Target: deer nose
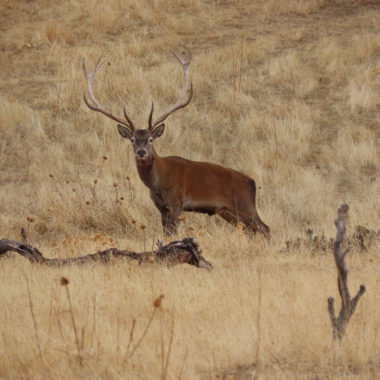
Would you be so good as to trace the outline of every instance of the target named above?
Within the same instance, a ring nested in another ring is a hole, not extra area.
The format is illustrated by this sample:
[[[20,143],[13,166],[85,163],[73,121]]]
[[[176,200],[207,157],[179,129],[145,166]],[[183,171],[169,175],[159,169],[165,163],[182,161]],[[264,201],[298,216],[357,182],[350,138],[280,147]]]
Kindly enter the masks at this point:
[[[146,155],[146,151],[144,149],[140,149],[136,151],[137,156],[142,157],[144,157]]]

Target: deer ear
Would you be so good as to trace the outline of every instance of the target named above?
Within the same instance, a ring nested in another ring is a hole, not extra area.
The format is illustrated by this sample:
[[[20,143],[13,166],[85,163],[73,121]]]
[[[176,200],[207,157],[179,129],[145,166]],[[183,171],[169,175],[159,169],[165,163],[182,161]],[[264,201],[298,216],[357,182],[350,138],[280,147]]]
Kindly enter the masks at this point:
[[[152,132],[152,137],[155,139],[159,137],[163,134],[165,128],[165,124],[163,123],[161,124],[155,128]]]
[[[132,132],[127,128],[119,124],[118,125],[118,130],[120,135],[124,138],[130,139],[132,136]]]

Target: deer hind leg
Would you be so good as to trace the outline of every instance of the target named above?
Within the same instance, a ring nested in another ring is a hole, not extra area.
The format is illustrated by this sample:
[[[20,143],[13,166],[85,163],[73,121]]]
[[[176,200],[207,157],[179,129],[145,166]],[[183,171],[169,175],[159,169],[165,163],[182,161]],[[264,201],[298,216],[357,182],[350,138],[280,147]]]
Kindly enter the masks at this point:
[[[231,224],[236,226],[239,221],[242,222],[247,230],[256,233],[260,233],[264,235],[268,239],[270,239],[270,229],[260,218],[257,213],[248,214],[247,212],[239,212],[237,215],[236,211],[232,211],[226,208],[221,208],[216,210],[216,214],[217,214],[225,220]]]
[[[256,212],[252,214],[254,215],[247,215],[241,216],[241,219],[245,226],[246,226],[247,230],[251,231],[255,233],[260,233],[265,236],[269,241],[270,237],[270,229],[260,218]]]
[[[257,232],[261,234],[267,238],[269,241],[270,237],[270,229],[260,218],[255,209],[250,212],[244,211],[239,212],[239,219],[243,223],[247,230],[252,232],[256,234]]]
[[[251,202],[245,205],[245,208],[239,207],[239,215],[242,221],[246,225],[247,229],[255,233],[259,232],[265,236],[270,241],[270,229],[260,218],[257,212],[256,207],[256,186],[255,182],[252,178],[249,183],[251,195]]]
[[[228,208],[218,208],[220,209],[216,209],[215,214],[219,215],[221,217],[229,223],[236,226],[238,222],[238,218],[236,214],[236,213],[231,212]]]

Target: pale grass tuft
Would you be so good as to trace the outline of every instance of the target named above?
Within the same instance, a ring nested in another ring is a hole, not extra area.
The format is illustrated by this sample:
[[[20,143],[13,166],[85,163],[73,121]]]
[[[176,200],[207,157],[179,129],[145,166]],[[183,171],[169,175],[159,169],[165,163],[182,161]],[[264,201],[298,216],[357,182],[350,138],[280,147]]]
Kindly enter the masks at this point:
[[[62,43],[73,46],[77,41],[76,37],[73,30],[67,29],[67,28],[61,24],[56,22],[50,22],[46,24],[45,29],[45,35],[47,39],[50,43]]]
[[[303,57],[293,50],[282,56],[271,59],[267,63],[267,69],[264,74],[272,80],[274,84],[284,88],[284,89],[301,97],[307,95],[318,86],[318,81],[315,77],[316,74],[306,65],[302,62]]]
[[[356,73],[351,77],[346,91],[348,92],[348,101],[351,111],[366,112],[374,111],[375,109],[380,107],[380,95],[379,91],[380,85],[379,75],[380,71],[380,64],[378,64],[377,68],[367,67],[359,67]]]
[[[290,13],[293,13],[301,15],[306,15],[321,10],[329,2],[326,0],[291,0],[284,2],[279,2],[275,0],[270,0],[265,3],[264,7],[268,13],[273,13],[282,15]]]

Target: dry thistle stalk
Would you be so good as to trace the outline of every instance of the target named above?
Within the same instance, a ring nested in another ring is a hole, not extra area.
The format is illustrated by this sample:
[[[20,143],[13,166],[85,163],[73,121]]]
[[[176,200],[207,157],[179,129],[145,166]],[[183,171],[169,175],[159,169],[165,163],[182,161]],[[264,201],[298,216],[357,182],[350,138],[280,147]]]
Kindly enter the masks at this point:
[[[27,235],[25,230],[23,226],[21,229],[21,233],[22,241],[23,243],[27,243]]]
[[[146,249],[146,237],[145,232],[146,226],[145,224],[141,224],[141,226],[140,227],[143,232],[143,238],[144,248],[144,252]]]
[[[30,215],[27,217],[28,225],[28,233],[30,236],[31,225],[35,220],[34,216]],[[26,243],[26,232],[24,236],[23,234],[23,239]]]
[[[258,334],[256,345],[255,361],[255,365],[256,369],[254,379],[256,380],[259,378],[260,370],[260,360],[259,362],[260,357],[261,337],[261,319],[262,297],[262,287],[261,274],[262,268],[261,270],[261,265],[259,265],[256,270],[257,274],[258,288],[258,309],[256,319],[256,323]]]
[[[128,183],[130,194],[130,198],[132,204],[133,201],[133,193],[131,183],[130,178],[131,177],[127,176],[125,177]]]
[[[128,359],[130,348],[132,344],[133,340],[134,330],[136,322],[136,321],[135,317],[132,322],[132,324],[129,335],[129,339],[128,343],[124,360],[126,361]]]
[[[338,210],[338,217],[335,221],[337,232],[333,252],[338,275],[338,288],[342,303],[338,317],[335,317],[334,304],[334,297],[328,297],[328,309],[333,330],[333,338],[341,340],[345,332],[345,329],[350,319],[354,312],[360,298],[366,290],[365,286],[361,284],[359,290],[355,297],[351,299],[347,283],[348,270],[347,270],[344,259],[349,250],[350,249],[343,250],[343,245],[346,232],[345,223],[349,208],[350,207],[344,203]]]
[[[161,305],[162,300],[164,297],[164,296],[162,293],[159,297],[154,300],[153,304],[155,308],[159,308]]]
[[[61,277],[61,282],[60,280],[61,285],[65,287],[66,293],[68,300],[70,308],[70,311],[73,329],[78,353],[79,363],[81,366],[83,362],[82,354],[81,356],[81,350],[79,342],[77,329],[74,316],[72,304],[70,295],[69,286],[68,288],[69,280],[65,277]]]
[[[39,356],[46,376],[46,368],[42,353],[42,352],[38,331],[36,319],[34,313],[33,307],[33,303],[30,290],[28,279],[26,277],[27,291],[28,291],[29,303],[30,311],[33,323],[36,341],[39,353]]]
[[[170,330],[170,336],[167,350],[166,357],[165,356],[164,338],[163,335],[163,316],[161,312],[160,327],[161,325],[161,358],[162,364],[161,362],[162,367],[161,372],[161,380],[166,380],[167,378],[169,363],[172,350],[172,346],[174,337],[174,315],[173,317]]]
[[[129,350],[133,336],[133,332],[135,325],[135,320],[133,320],[132,329],[131,327],[130,337],[125,358],[124,357],[124,361],[125,365],[128,361],[134,354],[141,343],[144,339],[149,329],[154,318],[156,313],[157,307],[154,307],[150,318],[141,336],[137,342],[134,346],[130,353],[129,354]]]

